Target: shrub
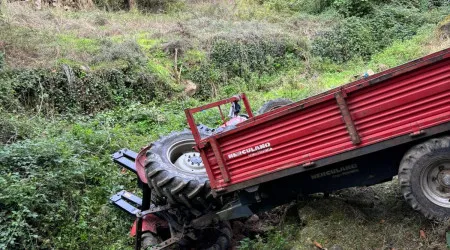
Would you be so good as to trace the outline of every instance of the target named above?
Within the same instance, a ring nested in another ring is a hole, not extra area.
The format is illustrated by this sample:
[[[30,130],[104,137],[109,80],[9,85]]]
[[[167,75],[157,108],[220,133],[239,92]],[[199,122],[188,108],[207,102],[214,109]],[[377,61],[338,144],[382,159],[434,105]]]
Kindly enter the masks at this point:
[[[137,8],[144,11],[155,12],[165,12],[174,9],[182,7],[184,1],[180,0],[137,0],[136,2]],[[121,0],[94,0],[94,4],[98,7],[103,8],[109,11],[116,11],[129,9],[128,2]]]
[[[110,164],[107,152],[98,153],[100,157],[92,156],[86,145],[70,136],[63,135],[56,139],[50,138],[24,141],[0,148],[0,187],[2,191],[0,195],[0,249],[93,249],[111,242],[118,241],[117,235],[125,235],[129,225],[123,225],[127,218],[117,218],[115,211],[108,211],[114,209],[106,206],[105,198],[111,194],[111,189],[118,190],[117,186],[130,181],[126,178],[119,179],[115,167]],[[92,141],[97,140],[104,143],[96,132],[90,135]],[[97,148],[102,144],[97,144],[93,148]],[[96,153],[95,149],[92,154]]]
[[[224,79],[223,72],[216,68],[211,63],[207,62],[203,62],[198,67],[192,68],[187,72],[186,77],[196,83],[198,87],[195,96],[203,100],[206,100],[217,95],[219,84],[223,84],[222,79]]]
[[[147,57],[145,55],[142,51],[139,45],[133,40],[128,40],[121,43],[116,43],[109,40],[103,40],[101,46],[99,53],[92,59],[92,63],[97,64],[114,61],[123,61],[127,63],[129,67],[137,67],[145,65]]]
[[[333,1],[331,0],[264,0],[263,3],[270,8],[279,11],[284,11],[288,10],[298,12],[305,12],[315,14],[323,12],[326,8],[330,7]]]
[[[4,69],[6,65],[5,60],[5,56],[3,52],[0,52],[0,71]]]
[[[410,8],[416,8],[422,10],[426,10],[438,7],[446,6],[450,5],[448,0],[387,0],[387,1],[390,5],[403,7]]]
[[[15,134],[15,129],[13,125],[7,120],[0,117],[0,145],[4,143],[8,143],[12,141],[13,141]]]
[[[366,60],[374,53],[378,52],[385,48],[397,40],[409,39],[416,35],[419,28],[429,24],[437,24],[448,12],[448,8],[442,8],[435,10],[431,13],[422,13],[419,9],[413,8],[395,7],[387,5],[375,10],[364,18],[353,17],[347,18],[337,25],[334,30],[326,32],[313,41],[313,54],[330,59],[336,62],[344,62],[356,57],[361,57]]]
[[[239,82],[248,85],[247,87],[251,89],[259,89],[261,82],[256,78],[260,78],[264,75],[273,75],[278,71],[291,66],[300,64],[308,48],[304,41],[296,41],[291,39],[287,36],[279,34],[270,34],[258,35],[254,33],[246,33],[244,34],[230,34],[217,36],[213,38],[210,45],[208,58],[198,65],[190,68],[186,74],[186,78],[195,82],[199,87],[196,96],[205,99],[216,96],[220,88],[232,82]]]
[[[374,43],[373,31],[370,25],[366,20],[356,17],[352,17],[346,19],[331,32],[327,32],[313,42],[313,53],[322,57],[329,58],[337,62],[343,62],[359,56],[367,59],[377,49]]]
[[[152,12],[166,12],[175,9],[179,9],[183,7],[183,3],[185,3],[181,0],[137,0],[136,2],[139,9],[142,10]]]
[[[427,21],[417,9],[409,9],[397,7],[393,8],[393,7],[388,6],[383,8],[377,9],[371,17],[370,24],[373,30],[373,34],[377,48],[383,48],[390,44],[395,40],[409,39],[416,34],[418,28],[427,23]]]
[[[334,0],[333,5],[334,8],[341,14],[345,17],[356,16],[361,17],[366,15],[372,12],[373,8],[372,4],[370,0]]]
[[[169,85],[152,74],[144,71],[134,71],[129,68],[117,69],[107,69],[91,72],[87,72],[79,68],[73,68],[65,66],[61,69],[47,70],[15,70],[0,72],[1,89],[3,94],[0,98],[1,107],[8,111],[32,110],[47,113],[91,113],[96,112],[132,101],[148,102],[154,100],[162,100],[171,96],[175,90]]]
[[[235,76],[246,78],[252,72],[261,73],[273,73],[287,64],[286,58],[290,55],[294,55],[299,57],[306,51],[295,42],[285,37],[279,37],[275,35],[269,36],[262,36],[250,33],[237,37],[228,37],[220,36],[213,39],[210,57],[212,63],[223,70],[227,78],[231,78]]]

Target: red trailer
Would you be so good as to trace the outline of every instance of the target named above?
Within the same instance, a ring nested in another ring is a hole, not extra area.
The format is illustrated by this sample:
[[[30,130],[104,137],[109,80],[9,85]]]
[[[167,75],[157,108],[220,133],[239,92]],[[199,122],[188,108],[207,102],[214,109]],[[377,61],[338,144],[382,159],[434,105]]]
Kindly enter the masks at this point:
[[[212,188],[219,192],[229,192],[264,182],[309,170],[381,149],[392,147],[415,139],[427,134],[448,131],[450,118],[450,53],[448,49],[406,64],[331,90],[319,95],[282,107],[261,115],[253,117],[245,95],[241,95],[250,116],[248,120],[237,125],[235,129],[206,138],[200,139],[193,117],[193,113],[240,99],[236,97],[186,111],[187,118],[203,160]],[[341,154],[352,150],[352,154]]]
[[[359,80],[306,99],[279,107],[281,102],[274,102],[270,111],[254,116],[247,97],[243,94],[203,106],[185,110],[190,130],[171,134],[153,143],[138,155],[124,151],[115,154],[115,160],[123,165],[136,168],[144,187],[144,199],[141,210],[149,210],[151,195],[161,199],[160,204],[172,207],[184,207],[192,216],[190,224],[197,229],[202,225],[212,223],[214,218],[224,220],[245,216],[288,202],[297,196],[320,192],[328,193],[346,187],[371,185],[389,180],[398,173],[403,193],[407,201],[413,208],[434,219],[443,219],[450,216],[450,48]],[[196,124],[194,117],[195,113],[215,107],[219,109],[225,124],[220,129],[212,130]],[[226,122],[221,107],[231,103],[231,121]],[[247,115],[243,118],[239,116],[239,101],[243,101]]]

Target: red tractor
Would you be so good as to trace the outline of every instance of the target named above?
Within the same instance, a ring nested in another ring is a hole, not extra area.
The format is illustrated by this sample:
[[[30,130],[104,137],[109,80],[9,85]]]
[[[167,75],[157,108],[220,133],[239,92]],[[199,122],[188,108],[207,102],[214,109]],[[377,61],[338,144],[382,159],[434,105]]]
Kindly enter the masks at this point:
[[[320,192],[329,193],[340,189],[357,186],[367,186],[391,180],[397,174],[405,200],[416,210],[424,214],[427,218],[440,220],[450,217],[450,49],[447,49],[294,103],[284,99],[267,102],[255,116],[250,107],[247,97],[243,94],[199,107],[185,110],[190,130],[172,133],[145,147],[138,153],[125,149],[113,154],[114,161],[136,173],[143,193],[142,199],[126,191],[122,191],[110,198],[113,203],[137,217],[131,233],[136,236],[136,248],[162,249],[176,243],[182,248],[209,249],[228,249],[230,245],[231,231],[228,220],[244,217],[290,202],[298,197]],[[210,108],[218,108],[224,122],[221,127],[213,129],[195,123],[194,114]],[[230,105],[230,120],[226,120],[221,110],[223,105]],[[240,103],[244,106],[246,115],[240,115],[241,108]]]

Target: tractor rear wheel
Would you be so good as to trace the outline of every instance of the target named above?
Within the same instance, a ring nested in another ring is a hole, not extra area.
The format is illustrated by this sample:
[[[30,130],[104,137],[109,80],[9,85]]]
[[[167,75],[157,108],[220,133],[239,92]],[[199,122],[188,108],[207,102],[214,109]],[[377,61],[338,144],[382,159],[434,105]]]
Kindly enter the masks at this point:
[[[209,183],[208,177],[206,171],[199,153],[194,150],[195,142],[192,134],[190,130],[186,130],[182,132],[174,132],[169,135],[164,137],[153,143],[152,147],[147,151],[146,174],[150,188],[154,191],[153,194],[165,200],[171,204],[180,204],[186,206],[195,214],[200,214],[200,212],[210,209],[215,203]],[[202,137],[208,136],[200,132]]]
[[[444,137],[431,139],[413,147],[406,153],[401,162],[398,175],[403,195],[412,208],[420,212],[430,219],[443,220],[450,217],[450,137]]]
[[[217,225],[212,225],[207,228],[197,232],[196,234],[198,238],[194,241],[190,240],[191,239],[185,238],[184,244],[180,244],[180,249],[190,249],[213,250],[227,250],[231,248],[232,230],[229,221],[220,221]]]
[[[263,106],[258,110],[258,114],[262,114],[273,110],[292,103],[294,102],[288,99],[279,98],[277,99],[271,100],[263,104]]]

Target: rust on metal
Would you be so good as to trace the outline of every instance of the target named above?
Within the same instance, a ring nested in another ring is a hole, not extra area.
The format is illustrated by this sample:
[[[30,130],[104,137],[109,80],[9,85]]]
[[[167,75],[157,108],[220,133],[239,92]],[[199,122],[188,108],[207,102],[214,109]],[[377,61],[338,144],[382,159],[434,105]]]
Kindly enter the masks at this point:
[[[353,144],[356,145],[361,143],[361,140],[359,135],[357,131],[352,118],[346,102],[344,98],[344,93],[342,92],[337,92],[335,95],[336,100],[342,115],[345,124]]]

